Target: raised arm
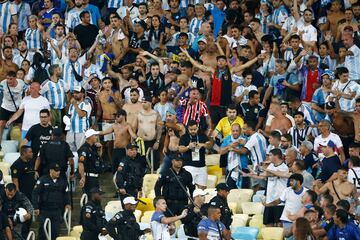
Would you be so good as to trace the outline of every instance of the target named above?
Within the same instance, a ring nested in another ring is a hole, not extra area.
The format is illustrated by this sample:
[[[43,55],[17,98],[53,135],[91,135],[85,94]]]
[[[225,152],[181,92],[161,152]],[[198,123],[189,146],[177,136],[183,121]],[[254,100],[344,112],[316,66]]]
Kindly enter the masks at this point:
[[[158,57],[153,54],[152,54],[147,51],[140,51],[140,56],[148,56],[153,59],[157,62],[159,63],[160,71],[162,73],[164,73],[164,63],[162,59]]]
[[[263,54],[262,56],[261,54],[256,57],[250,60],[244,64],[240,65],[238,65],[234,67],[231,69],[231,73],[235,73],[240,72],[247,68],[248,68],[254,64],[260,59],[263,59]]]
[[[215,71],[215,69],[212,69],[214,68],[208,66],[202,65],[193,59],[190,55],[186,49],[180,48],[181,51],[186,54],[186,55],[189,60],[193,65],[195,67],[201,70],[201,71],[208,72],[212,73],[212,75]]]

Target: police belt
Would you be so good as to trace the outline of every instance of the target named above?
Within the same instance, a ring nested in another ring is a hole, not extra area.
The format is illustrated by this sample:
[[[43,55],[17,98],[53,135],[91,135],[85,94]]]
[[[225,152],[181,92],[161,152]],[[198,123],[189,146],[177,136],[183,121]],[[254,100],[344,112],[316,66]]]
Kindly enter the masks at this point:
[[[85,173],[85,176],[92,177],[98,177],[99,175],[100,174],[90,173]]]

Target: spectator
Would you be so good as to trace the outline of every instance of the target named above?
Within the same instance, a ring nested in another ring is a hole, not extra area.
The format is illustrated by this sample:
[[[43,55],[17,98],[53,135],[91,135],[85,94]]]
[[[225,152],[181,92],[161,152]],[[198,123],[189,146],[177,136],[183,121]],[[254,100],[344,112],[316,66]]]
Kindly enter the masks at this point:
[[[335,225],[331,228],[327,235],[327,236],[329,240],[342,239],[360,239],[360,231],[358,227],[352,223],[348,221],[348,214],[345,210],[341,209],[337,209],[334,216],[334,221]]]

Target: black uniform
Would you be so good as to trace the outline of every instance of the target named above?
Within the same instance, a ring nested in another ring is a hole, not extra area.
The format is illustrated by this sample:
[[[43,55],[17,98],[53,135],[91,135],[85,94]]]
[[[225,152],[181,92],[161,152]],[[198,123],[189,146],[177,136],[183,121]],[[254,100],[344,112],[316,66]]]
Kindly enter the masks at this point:
[[[207,210],[205,205],[202,205],[200,209],[200,212],[196,213],[194,212],[194,208],[195,208],[194,204],[191,204],[187,206],[184,208],[188,210],[187,216],[185,218],[181,219],[181,221],[184,225],[184,231],[187,237],[188,236],[198,238],[198,234],[197,227],[199,223],[203,218],[205,216],[206,218],[207,214]]]
[[[54,163],[56,163],[60,165],[61,171],[61,176],[65,177],[68,166],[68,159],[73,157],[72,150],[71,152],[70,147],[68,143],[62,140],[51,140],[44,144],[40,150],[39,155],[41,164],[42,174],[48,174],[49,170],[49,166]]]
[[[140,236],[144,234],[144,231],[140,230],[140,225],[136,222],[136,218],[133,212],[126,210],[124,211],[118,212],[109,222],[107,226],[107,229],[110,236],[115,240],[128,240],[139,239]]]
[[[180,215],[185,206],[188,204],[188,195],[184,191],[180,185],[176,178],[182,183],[186,190],[189,190],[191,197],[195,187],[192,182],[192,175],[182,167],[178,173],[171,168],[166,171],[163,176],[162,174],[156,183],[155,188],[155,192],[156,196],[162,195],[165,199],[168,207],[174,215]]]
[[[122,200],[129,195],[130,195],[136,198],[138,194],[138,191],[141,191],[144,176],[147,168],[147,164],[145,159],[138,154],[133,160],[127,156],[124,158],[122,160],[119,164],[120,169],[116,172],[116,184],[119,189],[125,189],[128,195],[124,195],[120,194],[121,202],[123,205]]]
[[[11,166],[11,174],[12,178],[14,178],[18,179],[19,187],[19,191],[25,194],[28,199],[31,200],[32,198],[32,192],[36,181],[34,175],[35,177],[35,169],[34,171],[35,162],[33,159],[29,161],[25,161],[20,158],[18,158]]]
[[[209,204],[211,205],[215,205],[219,207],[221,211],[221,216],[220,220],[225,226],[228,230],[230,230],[230,226],[232,222],[232,212],[228,205],[227,200],[227,199],[217,195],[210,200]]]
[[[81,213],[80,222],[83,227],[83,231],[80,238],[82,240],[98,240],[98,235],[100,234],[101,230],[105,228],[106,226],[105,213],[101,206],[101,204],[98,204],[90,200],[87,204],[82,207]]]
[[[1,197],[2,209],[2,211],[12,222],[14,217],[15,213],[18,208],[24,208],[27,212],[32,214],[34,209],[30,201],[25,194],[21,193],[22,192],[17,192],[14,196],[14,197],[10,199],[4,193]],[[14,222],[13,223],[14,228],[15,226],[15,231],[19,231],[21,227],[21,236],[25,239],[29,233],[32,221],[32,219],[30,219],[21,224]],[[18,236],[14,236],[16,240],[16,238]]]
[[[82,162],[84,165],[85,183],[84,187],[84,191],[88,194],[90,189],[95,187],[99,187],[99,175],[101,168],[101,160],[97,152],[97,149],[95,145],[91,146],[89,143],[85,142],[78,150],[79,162]]]
[[[7,216],[1,211],[0,212],[0,240],[4,240],[6,239],[5,236],[5,232],[7,227],[9,227],[10,229],[10,227]]]
[[[65,205],[70,205],[70,195],[68,185],[66,179],[60,177],[54,181],[49,175],[45,175],[40,178],[37,182],[34,189],[33,194],[33,203],[34,209],[40,209],[40,215],[39,240],[46,239],[43,229],[43,225],[46,218],[50,218],[51,222],[51,227],[52,239],[56,239],[58,235],[60,227],[61,220]]]

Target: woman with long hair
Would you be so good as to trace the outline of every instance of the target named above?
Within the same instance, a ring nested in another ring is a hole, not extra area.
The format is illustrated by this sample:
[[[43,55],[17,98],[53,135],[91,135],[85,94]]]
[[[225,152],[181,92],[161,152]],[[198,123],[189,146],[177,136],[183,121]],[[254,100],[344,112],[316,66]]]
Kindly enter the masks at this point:
[[[153,15],[151,19],[150,30],[149,28],[148,35],[148,40],[150,44],[151,49],[159,48],[160,44],[163,40],[165,30],[161,22],[161,20],[160,16],[156,15]]]
[[[294,223],[292,231],[293,231],[293,235],[295,240],[314,240],[316,239],[314,235],[309,222],[306,218],[302,217],[296,219],[295,223]]]

